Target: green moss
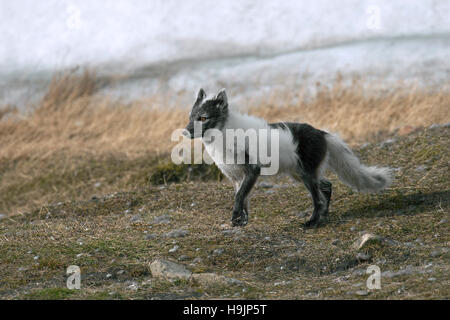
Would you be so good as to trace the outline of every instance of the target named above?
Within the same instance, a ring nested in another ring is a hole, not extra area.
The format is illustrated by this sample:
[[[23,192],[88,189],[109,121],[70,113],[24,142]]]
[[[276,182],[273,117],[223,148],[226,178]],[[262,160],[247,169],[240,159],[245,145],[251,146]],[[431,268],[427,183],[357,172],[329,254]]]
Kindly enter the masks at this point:
[[[45,289],[41,289],[32,291],[32,292],[25,295],[23,299],[38,300],[58,300],[67,299],[77,291],[64,288],[47,288]]]
[[[200,164],[183,164],[177,165],[171,162],[165,162],[167,163],[160,164],[155,167],[149,179],[150,183],[154,185],[158,185],[165,184],[173,182],[180,182],[198,180],[202,181],[211,180],[220,180],[223,178],[222,174],[219,169],[214,165]]]

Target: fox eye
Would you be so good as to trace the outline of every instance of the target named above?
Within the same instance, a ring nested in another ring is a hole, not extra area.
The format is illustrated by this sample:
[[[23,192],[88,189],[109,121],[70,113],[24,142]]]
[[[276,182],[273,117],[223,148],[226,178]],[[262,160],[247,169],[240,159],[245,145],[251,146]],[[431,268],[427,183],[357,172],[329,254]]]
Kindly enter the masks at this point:
[[[208,119],[205,117],[201,117],[198,119],[202,122],[204,122]]]

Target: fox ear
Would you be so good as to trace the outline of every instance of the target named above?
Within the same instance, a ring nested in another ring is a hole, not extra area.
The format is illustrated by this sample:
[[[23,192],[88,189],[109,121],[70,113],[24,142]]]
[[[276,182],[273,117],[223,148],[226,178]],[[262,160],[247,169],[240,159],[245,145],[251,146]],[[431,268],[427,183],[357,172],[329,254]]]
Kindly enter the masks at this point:
[[[198,93],[197,95],[197,99],[198,101],[202,101],[206,96],[206,94],[203,88],[200,88]]]
[[[218,101],[221,107],[224,108],[228,107],[228,101],[225,89],[221,89],[218,93],[215,98],[216,101]]]

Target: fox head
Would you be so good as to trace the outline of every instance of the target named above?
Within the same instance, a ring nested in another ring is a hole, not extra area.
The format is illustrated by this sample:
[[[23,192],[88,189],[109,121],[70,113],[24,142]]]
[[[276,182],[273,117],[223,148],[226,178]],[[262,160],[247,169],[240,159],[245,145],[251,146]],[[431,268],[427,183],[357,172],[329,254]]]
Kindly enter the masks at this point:
[[[189,122],[184,131],[184,135],[192,139],[204,137],[205,132],[209,129],[216,129],[221,130],[228,115],[228,103],[225,89],[220,90],[214,98],[207,98],[205,91],[200,88],[195,102],[189,115]]]

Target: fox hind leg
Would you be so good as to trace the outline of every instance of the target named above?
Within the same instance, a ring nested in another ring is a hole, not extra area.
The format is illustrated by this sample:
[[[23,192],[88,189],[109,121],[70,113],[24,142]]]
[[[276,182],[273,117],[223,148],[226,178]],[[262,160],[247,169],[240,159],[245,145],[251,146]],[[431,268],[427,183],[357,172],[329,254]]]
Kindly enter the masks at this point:
[[[324,195],[326,202],[326,210],[322,213],[322,217],[327,217],[329,213],[329,206],[331,198],[332,192],[332,183],[329,181],[325,179],[321,179],[319,183],[319,188],[323,195]]]

